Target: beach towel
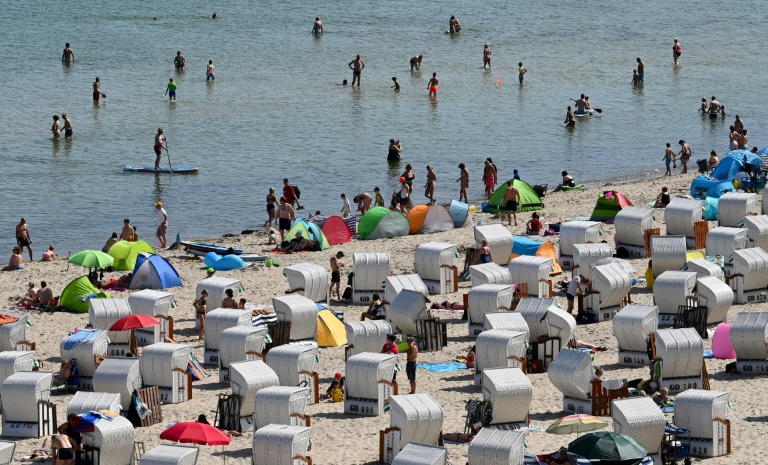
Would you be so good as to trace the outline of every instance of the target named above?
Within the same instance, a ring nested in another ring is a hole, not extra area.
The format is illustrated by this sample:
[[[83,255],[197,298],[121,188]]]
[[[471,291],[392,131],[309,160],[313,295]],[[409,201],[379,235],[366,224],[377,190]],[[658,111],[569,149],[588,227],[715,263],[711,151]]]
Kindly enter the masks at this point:
[[[209,377],[210,375],[201,365],[193,354],[190,354],[187,367],[188,372],[192,373],[192,377],[194,381],[198,381],[203,379]]]
[[[0,314],[0,325],[11,323],[18,321],[18,318],[7,314]]]
[[[458,362],[452,361],[451,362],[433,363],[418,363],[417,366],[419,368],[434,372],[443,372],[462,371],[467,369],[466,364]]]
[[[713,351],[709,349],[705,349],[703,352],[703,357],[709,359],[715,358],[714,357]]]
[[[98,334],[100,330],[92,329],[80,329],[80,330],[68,337],[66,341],[64,346],[65,350],[71,350],[75,345],[83,343],[91,340]]]
[[[273,323],[278,321],[277,313],[272,312],[267,313],[262,313],[255,315],[252,316],[252,326],[257,327],[266,327],[269,323]]]

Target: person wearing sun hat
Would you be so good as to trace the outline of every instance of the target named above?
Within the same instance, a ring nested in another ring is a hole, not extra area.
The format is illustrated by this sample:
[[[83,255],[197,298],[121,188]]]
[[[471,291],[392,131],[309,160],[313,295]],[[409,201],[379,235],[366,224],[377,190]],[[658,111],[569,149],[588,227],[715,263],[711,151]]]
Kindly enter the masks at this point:
[[[156,202],[155,207],[159,217],[160,223],[156,231],[156,235],[160,242],[161,248],[165,249],[167,246],[167,236],[166,238],[168,224],[167,226],[168,215],[166,211],[163,207],[162,202]]]

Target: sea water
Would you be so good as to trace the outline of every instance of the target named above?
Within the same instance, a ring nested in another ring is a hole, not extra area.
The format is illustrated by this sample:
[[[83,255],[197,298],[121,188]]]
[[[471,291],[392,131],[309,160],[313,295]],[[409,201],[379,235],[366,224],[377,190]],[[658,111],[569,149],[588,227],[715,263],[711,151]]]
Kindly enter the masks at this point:
[[[0,87],[3,175],[0,192],[0,257],[14,245],[13,228],[21,216],[27,217],[38,257],[49,242],[57,245],[57,252],[99,247],[129,217],[142,238],[156,244],[154,202],[162,200],[169,214],[169,237],[205,237],[260,226],[266,218],[265,199],[269,186],[281,191],[284,176],[301,187],[304,212],[339,213],[342,191],[350,197],[379,185],[387,200],[407,162],[415,169],[414,200],[421,203],[427,163],[436,168],[438,202],[446,203],[458,196],[458,163],[466,163],[471,175],[470,199],[481,200],[483,160],[492,156],[504,182],[516,167],[528,183],[557,185],[562,170],[568,170],[580,183],[658,175],[663,170],[664,143],[685,139],[694,148],[693,160],[727,152],[728,128],[737,112],[744,118],[752,143],[768,145],[766,134],[764,35],[758,26],[767,19],[763,1],[723,2],[491,1],[387,2],[294,0],[250,2],[72,0],[68,2],[7,2],[0,20],[0,41],[3,47],[3,83]],[[153,137],[158,127],[166,129],[172,167],[200,167],[198,175],[123,174],[122,166],[152,166]],[[579,120],[573,130],[562,127],[567,105],[582,92],[604,113]],[[711,120],[697,113],[700,98],[714,95],[726,106],[728,117]],[[69,140],[51,140],[52,114],[70,116],[76,136]],[[358,53],[366,64],[360,88],[340,85],[353,77],[347,65]],[[385,162],[390,137],[403,141],[403,161],[394,167]],[[635,87],[630,84],[636,56],[645,60],[645,84]],[[69,67],[59,63],[65,42],[71,43],[77,61]],[[170,103],[163,94],[170,76],[178,83],[178,101]],[[98,75],[107,98],[94,105],[91,84]],[[463,26],[460,35],[445,34],[449,17],[456,14]],[[678,37],[684,50],[678,67],[672,64],[672,39]],[[437,98],[428,97],[427,82],[434,71],[440,80]],[[486,42],[492,49],[493,69],[482,69],[482,51]],[[321,37],[310,34],[314,17],[321,16],[327,30]],[[187,59],[186,71],[173,70],[173,58],[179,49]],[[409,58],[424,53],[421,72],[409,72]],[[522,86],[517,83],[517,63],[521,60],[529,71]],[[204,80],[208,59],[216,66],[216,82]],[[391,77],[397,76],[403,91],[394,93]]]

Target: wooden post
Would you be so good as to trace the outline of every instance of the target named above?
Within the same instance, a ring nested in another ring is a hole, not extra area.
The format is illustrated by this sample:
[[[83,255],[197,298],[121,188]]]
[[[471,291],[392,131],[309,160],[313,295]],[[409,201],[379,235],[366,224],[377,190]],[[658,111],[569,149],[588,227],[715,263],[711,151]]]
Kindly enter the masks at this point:
[[[384,464],[385,445],[385,441],[386,435],[393,431],[400,431],[399,427],[390,427],[379,432],[379,462]]]
[[[645,258],[651,258],[651,254],[650,239],[651,236],[660,236],[660,228],[653,228],[651,229],[644,230],[644,238],[645,254]]]
[[[706,239],[709,228],[707,221],[702,220],[694,223],[695,247],[697,250],[706,248]]]

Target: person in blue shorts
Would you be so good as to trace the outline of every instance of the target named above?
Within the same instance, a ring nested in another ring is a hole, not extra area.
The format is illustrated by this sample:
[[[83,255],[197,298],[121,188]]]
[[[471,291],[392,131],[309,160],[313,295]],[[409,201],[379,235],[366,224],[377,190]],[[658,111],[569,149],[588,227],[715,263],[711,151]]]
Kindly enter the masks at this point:
[[[177,86],[173,78],[170,78],[169,82],[167,86],[165,94],[169,96],[169,100],[176,100],[176,90]]]

